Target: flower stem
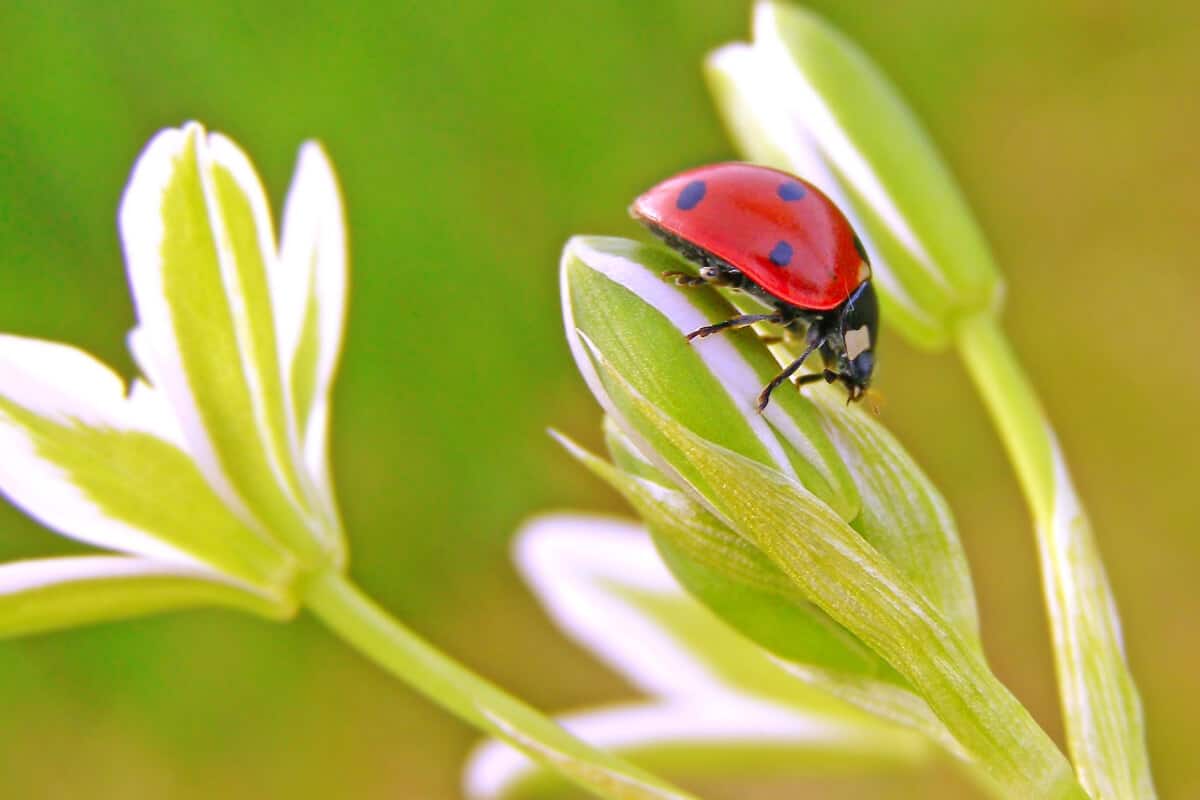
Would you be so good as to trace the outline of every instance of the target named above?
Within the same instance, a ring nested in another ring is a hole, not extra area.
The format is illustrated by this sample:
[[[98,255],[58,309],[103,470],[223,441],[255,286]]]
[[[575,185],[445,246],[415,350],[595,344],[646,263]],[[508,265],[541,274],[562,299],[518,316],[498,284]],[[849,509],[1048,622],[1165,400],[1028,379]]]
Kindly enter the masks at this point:
[[[542,714],[455,662],[392,618],[343,575],[332,571],[317,576],[308,586],[305,605],[334,632],[368,658],[470,724],[501,739],[536,760],[562,773],[566,778],[600,796],[617,800],[690,800],[690,795],[623,761],[577,739]]]
[[[1125,659],[1115,601],[1092,531],[1067,471],[1066,465],[1048,420],[1015,355],[995,319],[985,314],[961,325],[958,340],[959,351],[997,427],[1032,513],[1069,751],[1081,783],[1093,797],[1154,798],[1145,739],[1144,723],[1139,696]]]
[[[960,328],[958,341],[959,351],[996,426],[1014,466],[1020,484],[1035,519],[1041,521],[1051,519],[1055,505],[1055,485],[1052,460],[1052,435],[1044,412],[1013,351],[995,321],[989,316],[983,315],[969,321]]]

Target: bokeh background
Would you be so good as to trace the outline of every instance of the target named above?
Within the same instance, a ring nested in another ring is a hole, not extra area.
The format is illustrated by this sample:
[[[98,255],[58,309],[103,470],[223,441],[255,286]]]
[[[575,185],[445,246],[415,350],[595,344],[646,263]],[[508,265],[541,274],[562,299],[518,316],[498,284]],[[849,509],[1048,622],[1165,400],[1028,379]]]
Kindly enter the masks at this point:
[[[255,159],[278,209],[300,141],[317,136],[328,146],[344,184],[352,241],[352,304],[343,373],[337,388],[334,456],[358,579],[390,609],[448,651],[544,709],[563,709],[630,697],[630,688],[553,630],[513,573],[506,554],[510,535],[524,517],[546,508],[621,509],[620,501],[571,462],[544,435],[549,424],[597,446],[599,413],[573,369],[561,334],[555,271],[559,246],[571,232],[639,235],[624,210],[638,190],[683,167],[734,156],[707,99],[697,64],[708,49],[748,34],[748,7],[728,0],[399,3],[194,2],[0,2],[0,330],[76,343],[131,375],[124,337],[132,322],[113,216],[133,158],[154,130],[194,117],[235,137]],[[1195,243],[1200,224],[1200,4],[1122,0],[858,3],[812,2],[883,64],[928,125],[982,220],[1008,279],[1007,326],[1060,431],[1121,601],[1128,651],[1144,697],[1157,782],[1164,797],[1200,797],[1200,591],[1200,423],[1200,266]],[[218,611],[188,613],[0,643],[0,797],[458,798],[459,767],[476,734],[351,653],[309,620],[280,626]],[[981,598],[987,647],[999,674],[1061,742],[1029,523],[1005,458],[955,358],[913,351],[892,336],[885,341],[879,384],[889,400],[884,416],[947,494],[960,521]],[[706,797],[964,797],[972,791],[944,766],[910,776],[694,785]],[[5,506],[0,508],[0,559],[69,551],[70,547]]]

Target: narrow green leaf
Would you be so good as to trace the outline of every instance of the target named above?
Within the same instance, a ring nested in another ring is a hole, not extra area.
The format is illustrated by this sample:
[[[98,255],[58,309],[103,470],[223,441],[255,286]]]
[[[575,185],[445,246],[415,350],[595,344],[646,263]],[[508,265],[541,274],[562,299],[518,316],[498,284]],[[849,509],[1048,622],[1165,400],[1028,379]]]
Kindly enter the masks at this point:
[[[1039,521],[1037,537],[1043,574],[1054,599],[1048,602],[1053,648],[1069,749],[1084,786],[1098,798],[1152,798],[1156,797],[1147,749],[1145,720],[1140,697],[1127,661],[1114,596],[1092,530],[1065,467],[1063,457],[1056,447],[1054,452],[1056,504],[1052,519]]]
[[[631,476],[642,479],[666,488],[677,488],[665,474],[652,464],[649,458],[638,450],[636,446],[612,416],[606,414],[603,419],[603,429],[607,450],[614,464],[621,470]],[[563,437],[552,430],[551,435],[566,445],[570,452],[573,445],[567,444]]]

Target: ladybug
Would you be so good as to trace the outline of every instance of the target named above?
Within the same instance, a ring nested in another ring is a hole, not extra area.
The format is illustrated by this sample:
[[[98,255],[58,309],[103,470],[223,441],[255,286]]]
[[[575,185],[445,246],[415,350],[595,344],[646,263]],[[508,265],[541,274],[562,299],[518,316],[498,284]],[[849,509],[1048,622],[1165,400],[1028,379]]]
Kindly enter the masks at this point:
[[[699,266],[699,275],[669,271],[662,276],[682,286],[713,285],[747,293],[774,310],[769,313],[747,314],[687,333],[688,341],[763,321],[778,324],[789,332],[804,333],[805,350],[764,388],[757,399],[759,412],[765,408],[774,389],[789,379],[815,350],[820,352],[825,367],[822,373],[801,376],[797,384],[841,381],[848,393],[848,402],[861,400],[871,382],[879,317],[868,254],[842,212],[814,185],[790,173],[747,163],[720,163],[691,169],[661,182],[634,200],[629,213],[673,249]]]

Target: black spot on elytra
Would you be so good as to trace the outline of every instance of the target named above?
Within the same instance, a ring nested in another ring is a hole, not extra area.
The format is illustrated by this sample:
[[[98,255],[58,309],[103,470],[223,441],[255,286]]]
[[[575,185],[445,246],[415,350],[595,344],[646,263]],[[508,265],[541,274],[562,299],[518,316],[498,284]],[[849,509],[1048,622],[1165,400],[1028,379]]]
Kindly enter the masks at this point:
[[[792,259],[793,255],[793,248],[788,242],[780,240],[774,247],[769,254],[770,261],[777,266],[783,267],[788,265]]]
[[[702,180],[695,180],[690,182],[682,189],[677,198],[676,203],[676,207],[680,210],[685,211],[689,211],[695,208],[703,199],[706,193],[706,183]]]
[[[785,181],[777,188],[777,193],[780,198],[785,201],[794,201],[802,199],[807,193],[805,188],[801,184],[796,181]]]

